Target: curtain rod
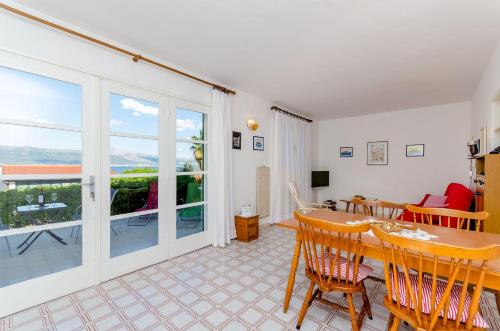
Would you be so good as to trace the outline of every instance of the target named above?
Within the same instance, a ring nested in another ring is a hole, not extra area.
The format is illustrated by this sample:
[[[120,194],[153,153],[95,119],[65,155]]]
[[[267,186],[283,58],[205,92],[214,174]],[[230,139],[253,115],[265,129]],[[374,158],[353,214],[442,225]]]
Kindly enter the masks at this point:
[[[271,110],[280,112],[288,115],[289,116],[305,121],[309,123],[313,122],[313,120],[303,117],[287,111],[276,106],[272,106],[271,109]]]
[[[0,3],[0,7],[12,13],[19,15],[23,17],[72,35],[111,49],[117,52],[130,56],[134,62],[143,61],[158,67],[162,68],[180,75],[205,84],[213,87],[213,88],[229,94],[236,94],[236,92],[192,75],[171,67],[163,64],[151,59],[132,52],[114,45],[76,31],[46,20],[9,6],[2,3]]]

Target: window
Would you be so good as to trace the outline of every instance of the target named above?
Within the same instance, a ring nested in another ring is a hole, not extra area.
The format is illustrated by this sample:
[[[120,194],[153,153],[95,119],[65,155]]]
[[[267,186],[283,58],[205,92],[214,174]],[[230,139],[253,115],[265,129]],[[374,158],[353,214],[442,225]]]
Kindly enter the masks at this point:
[[[81,85],[19,70],[0,66],[0,266],[0,287],[10,285],[38,277],[77,267],[82,265],[82,184],[83,152],[82,129],[83,89]]]
[[[109,94],[110,129],[110,215],[111,219],[110,228],[110,256],[115,257],[158,245],[158,176],[159,154],[158,119],[159,103],[113,93]]]
[[[205,218],[207,205],[205,191],[207,176],[207,171],[206,156],[208,145],[205,134],[206,128],[206,114],[177,107],[176,112],[176,202],[177,207],[176,218],[176,238],[178,239],[202,232],[206,230]]]

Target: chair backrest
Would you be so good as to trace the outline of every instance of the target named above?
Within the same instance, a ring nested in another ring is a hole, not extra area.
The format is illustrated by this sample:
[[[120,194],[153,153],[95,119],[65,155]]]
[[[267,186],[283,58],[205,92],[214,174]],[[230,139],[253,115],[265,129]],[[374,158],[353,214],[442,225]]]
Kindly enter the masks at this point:
[[[392,301],[388,296],[385,300],[393,306],[406,311],[405,315],[419,328],[432,331],[438,323],[449,327],[445,329],[461,329],[472,330],[474,319],[478,310],[481,291],[488,261],[497,258],[500,253],[500,245],[496,245],[477,249],[471,249],[428,241],[404,238],[387,233],[377,226],[373,226],[372,230],[375,236],[379,238],[384,257],[384,267],[385,279],[388,293],[392,295]],[[457,293],[455,293],[454,309],[457,309],[456,314],[457,318],[453,320],[449,319],[452,290],[456,291],[455,281],[462,281],[457,301]],[[438,287],[438,283],[443,283],[438,272],[439,266],[445,262],[448,266],[445,270],[449,270],[448,279],[445,287]],[[471,298],[467,296],[472,270],[480,275],[474,280],[475,288]],[[427,313],[423,313],[425,303],[429,305]],[[430,292],[430,298],[422,298]]]
[[[297,192],[296,188],[293,182],[290,182],[289,184],[290,192],[293,198],[299,209],[303,209],[304,208],[304,204],[300,199]]]
[[[388,219],[396,219],[403,213],[407,206],[407,203],[396,203],[388,201],[378,200],[372,200],[355,198],[353,199],[354,209],[354,213],[360,212],[365,215],[369,216],[380,217]]]
[[[119,189],[115,189],[111,188],[110,191],[110,206],[111,206],[116,196],[119,191]]]
[[[151,181],[149,185],[148,198],[147,196],[146,207],[148,209],[157,209],[158,207],[158,182],[156,181]]]
[[[360,262],[361,234],[369,230],[371,226],[367,223],[356,225],[339,224],[330,222],[323,220],[312,218],[295,211],[295,217],[299,222],[299,227],[302,238],[303,255],[306,267],[306,271],[310,276],[314,278],[320,289],[327,289],[334,286],[357,287],[357,283]]]
[[[444,208],[429,208],[419,207],[412,205],[408,205],[407,208],[411,215],[411,220],[415,223],[431,224],[452,228],[471,230],[480,231],[484,225],[483,222],[489,217],[489,213],[484,211],[480,212],[470,212]]]

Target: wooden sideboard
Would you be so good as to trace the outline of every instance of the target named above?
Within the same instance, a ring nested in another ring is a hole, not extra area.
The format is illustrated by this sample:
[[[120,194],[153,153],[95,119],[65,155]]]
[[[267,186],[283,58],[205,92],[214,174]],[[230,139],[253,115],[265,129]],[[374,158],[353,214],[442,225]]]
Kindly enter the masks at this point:
[[[490,217],[486,221],[484,227],[485,232],[500,233],[500,154],[489,154],[482,157],[478,157],[476,160],[476,197],[475,199],[476,211],[484,210],[490,213]]]

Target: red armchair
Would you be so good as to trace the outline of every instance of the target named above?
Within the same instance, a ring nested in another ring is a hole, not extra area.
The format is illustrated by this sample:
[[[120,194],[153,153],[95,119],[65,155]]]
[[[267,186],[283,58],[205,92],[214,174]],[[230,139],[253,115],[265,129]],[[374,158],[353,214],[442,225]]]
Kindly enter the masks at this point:
[[[473,192],[463,185],[458,183],[452,183],[448,185],[448,186],[444,194],[447,198],[448,209],[453,209],[465,211],[468,211],[474,196]],[[413,222],[413,214],[407,210],[405,210],[401,217],[401,220]],[[422,207],[430,196],[430,194],[426,194],[421,202],[415,205],[419,207]],[[456,228],[456,219],[451,219],[451,226]],[[442,225],[447,227],[447,220]],[[419,219],[419,215],[417,215],[417,220]]]

